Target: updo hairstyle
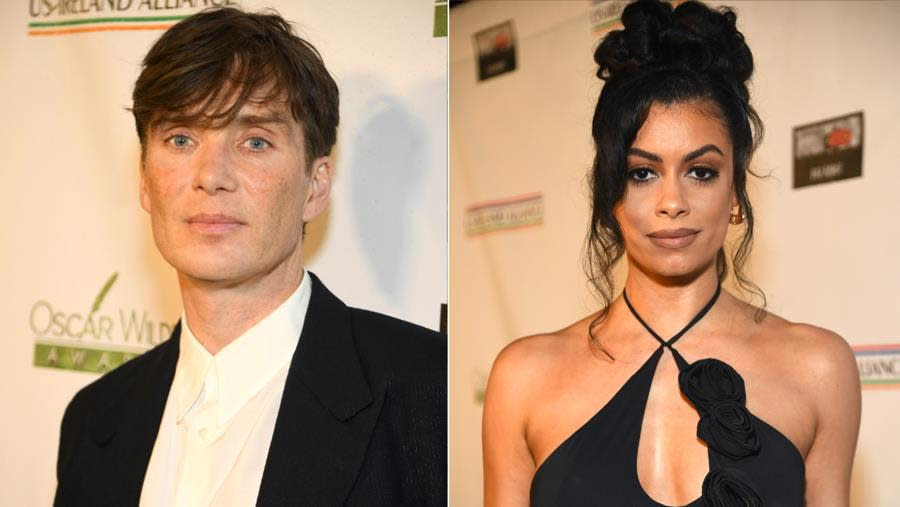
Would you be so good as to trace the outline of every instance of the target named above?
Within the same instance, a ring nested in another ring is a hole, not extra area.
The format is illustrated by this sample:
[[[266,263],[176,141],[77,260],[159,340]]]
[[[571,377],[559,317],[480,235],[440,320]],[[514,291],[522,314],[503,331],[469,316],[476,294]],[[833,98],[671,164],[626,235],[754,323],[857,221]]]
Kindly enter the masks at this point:
[[[734,173],[733,184],[744,220],[744,233],[733,255],[732,262],[735,278],[741,288],[761,297],[764,309],[765,297],[761,290],[746,277],[742,269],[751,248],[754,219],[746,188],[749,161],[762,136],[764,126],[749,102],[747,83],[753,71],[753,58],[743,36],[736,28],[736,14],[726,7],[716,11],[699,2],[687,1],[674,8],[668,3],[655,0],[640,0],[627,6],[621,17],[623,29],[610,32],[595,51],[594,58],[598,65],[597,76],[605,82],[593,116],[592,131],[596,152],[591,172],[592,214],[586,242],[585,270],[595,291],[604,303],[601,313],[591,326],[591,331],[604,318],[612,298],[613,283],[611,269],[624,253],[624,243],[620,226],[613,214],[613,209],[623,196],[627,180],[627,153],[653,104],[668,105],[697,101],[708,113],[720,119],[730,136],[733,146]],[[724,248],[719,249],[716,259],[717,276],[720,282],[726,277],[728,270]]]

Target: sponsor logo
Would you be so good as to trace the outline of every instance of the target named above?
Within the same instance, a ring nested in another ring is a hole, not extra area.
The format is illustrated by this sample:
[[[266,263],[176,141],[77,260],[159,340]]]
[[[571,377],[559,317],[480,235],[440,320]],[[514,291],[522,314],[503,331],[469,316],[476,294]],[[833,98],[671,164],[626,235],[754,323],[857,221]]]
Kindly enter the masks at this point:
[[[81,312],[59,307],[47,300],[38,300],[32,306],[28,315],[30,329],[34,335],[34,348],[33,365],[42,367],[101,373],[108,371],[167,339],[171,333],[172,324],[152,320],[147,312],[135,309],[118,308],[110,313],[102,310],[103,303],[118,278],[118,273],[113,273],[100,288],[88,312]]]
[[[433,37],[447,37],[448,28],[448,9],[447,0],[436,0],[434,10]]]
[[[28,0],[29,20],[27,24],[27,32],[29,36],[55,36],[89,32],[143,30],[166,30],[178,21],[197,11],[210,7],[237,5],[237,0]]]
[[[886,345],[862,345],[853,347],[856,358],[860,376],[860,381],[864,388],[900,388],[900,344],[888,344]]]
[[[517,66],[516,51],[516,38],[512,20],[501,23],[475,33],[475,43],[478,56],[478,64],[479,82],[515,70]]]
[[[511,229],[537,225],[543,223],[543,197],[541,193],[534,193],[501,200],[489,201],[475,204],[467,208],[465,225],[467,234],[471,236],[506,229]]]
[[[864,138],[862,111],[794,128],[793,154],[794,158],[794,188],[803,187],[847,178],[862,177],[862,154]]]

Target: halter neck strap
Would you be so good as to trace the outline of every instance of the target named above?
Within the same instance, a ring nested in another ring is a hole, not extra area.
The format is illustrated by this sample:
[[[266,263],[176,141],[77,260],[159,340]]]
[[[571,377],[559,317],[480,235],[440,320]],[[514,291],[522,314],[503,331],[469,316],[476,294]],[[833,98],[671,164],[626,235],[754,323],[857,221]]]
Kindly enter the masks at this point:
[[[671,346],[691,328],[704,317],[713,306],[719,297],[721,290],[721,285],[717,284],[715,292],[710,300],[690,322],[680,331],[668,340],[663,340],[641,317],[634,308],[629,299],[625,290],[623,288],[623,297],[629,309],[634,316],[653,337],[663,345],[674,351]]]

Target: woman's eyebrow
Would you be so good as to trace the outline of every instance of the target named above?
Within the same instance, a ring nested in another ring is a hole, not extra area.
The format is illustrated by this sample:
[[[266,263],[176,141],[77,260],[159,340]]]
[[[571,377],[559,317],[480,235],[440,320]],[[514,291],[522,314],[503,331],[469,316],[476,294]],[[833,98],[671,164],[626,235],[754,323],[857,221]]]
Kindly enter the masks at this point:
[[[683,161],[686,162],[697,158],[710,151],[715,152],[724,157],[724,154],[720,148],[713,144],[707,144],[697,149],[692,151],[683,157]]]
[[[641,149],[632,147],[628,149],[627,155],[634,155],[639,156],[643,158],[657,162],[662,162],[662,158],[658,155]]]
[[[690,152],[683,157],[682,161],[686,162],[697,158],[708,152],[714,152],[724,157],[723,151],[714,144],[708,144]],[[628,150],[627,155],[633,155],[657,162],[662,162],[662,158],[658,155],[641,149],[632,147]]]

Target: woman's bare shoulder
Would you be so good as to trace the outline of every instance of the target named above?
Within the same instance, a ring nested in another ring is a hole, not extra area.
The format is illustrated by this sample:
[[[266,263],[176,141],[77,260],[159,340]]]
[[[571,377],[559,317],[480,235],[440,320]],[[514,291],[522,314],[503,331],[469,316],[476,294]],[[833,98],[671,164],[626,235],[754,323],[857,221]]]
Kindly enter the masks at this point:
[[[495,360],[495,369],[499,365],[504,368],[515,369],[521,373],[551,367],[560,361],[566,361],[572,353],[576,353],[586,345],[587,327],[592,318],[588,317],[556,331],[527,336],[516,339],[503,348]]]
[[[565,368],[577,355],[587,349],[586,331],[591,318],[589,317],[557,331],[532,335],[519,338],[506,345],[496,357],[490,376],[489,389],[512,390],[524,397],[529,397],[544,384],[547,377],[555,372]]]
[[[856,362],[853,350],[842,336],[830,330],[810,324],[792,322],[770,313],[765,316],[763,322],[765,339],[773,348],[778,350],[778,356],[793,365],[792,369],[805,384],[818,388],[826,388],[839,381],[850,382],[858,378]],[[802,368],[795,367],[802,364]]]
[[[770,324],[775,332],[769,333],[769,339],[778,341],[782,350],[779,355],[784,374],[780,378],[787,382],[788,378],[809,403],[814,415],[813,428],[806,445],[799,448],[804,449],[809,483],[815,491],[822,489],[813,485],[823,481],[831,483],[834,476],[849,483],[851,462],[860,425],[861,404],[860,380],[854,352],[844,338],[832,331],[815,325],[790,322],[784,319],[774,319]]]

